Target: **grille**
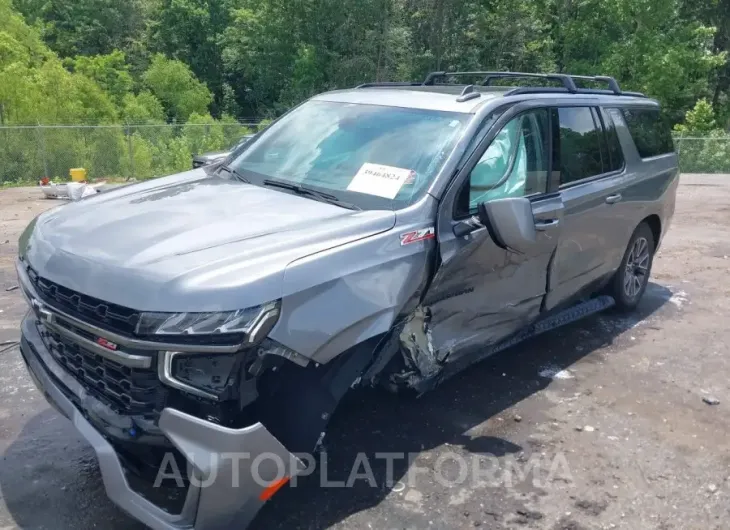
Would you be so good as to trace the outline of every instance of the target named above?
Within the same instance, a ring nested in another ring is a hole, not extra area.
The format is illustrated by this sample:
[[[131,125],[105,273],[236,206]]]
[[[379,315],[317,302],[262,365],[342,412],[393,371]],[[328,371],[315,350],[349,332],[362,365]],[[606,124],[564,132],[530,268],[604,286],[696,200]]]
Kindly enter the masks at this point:
[[[133,336],[140,314],[135,310],[100,300],[74,291],[39,276],[32,268],[28,267],[28,274],[41,299],[53,307],[92,325],[128,336]]]
[[[167,392],[160,382],[155,371],[151,369],[130,368],[100,356],[68,340],[61,335],[49,330],[46,337],[48,346],[57,361],[71,374],[76,378],[89,394],[108,406],[118,414],[140,416],[150,419],[156,419],[163,407]]]

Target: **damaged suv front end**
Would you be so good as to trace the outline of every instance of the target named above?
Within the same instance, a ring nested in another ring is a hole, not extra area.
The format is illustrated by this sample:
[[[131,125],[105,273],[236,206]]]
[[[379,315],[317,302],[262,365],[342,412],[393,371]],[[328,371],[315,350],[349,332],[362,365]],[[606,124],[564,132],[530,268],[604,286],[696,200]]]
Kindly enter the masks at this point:
[[[238,160],[210,175],[201,169],[129,186],[48,211],[37,218],[22,234],[17,269],[22,291],[31,308],[22,325],[21,353],[38,387],[96,450],[107,494],[120,507],[155,530],[244,528],[273,494],[305,466],[297,455],[314,450],[342,396],[359,380],[373,381],[398,358],[398,324],[416,309],[433,271],[437,201],[426,191],[438,173],[451,170],[472,116],[452,109],[379,107],[376,96],[358,106],[336,94],[304,104],[262,133]],[[401,181],[395,191],[368,188],[367,178],[396,157],[392,153],[411,159],[393,174]],[[338,172],[359,183],[342,190],[332,188]],[[297,173],[304,166],[314,185],[304,187]]]
[[[241,344],[196,344],[192,341],[173,343],[134,339],[96,324],[116,320],[120,325],[131,317],[127,311],[64,288],[37,275],[23,259],[18,261],[18,273],[24,294],[32,308],[22,325],[21,353],[36,383],[56,409],[69,419],[97,452],[107,494],[115,503],[152,528],[224,528],[249,522],[272,493],[268,490],[296,472],[298,461],[260,422],[244,419],[239,412],[256,399],[253,370],[237,370],[236,365],[262,363],[262,356],[249,360],[258,350],[248,347],[241,356]],[[278,317],[279,304],[273,303],[251,311],[249,322],[242,331],[245,344],[259,344]],[[268,455],[254,469],[244,455]],[[240,379],[228,377],[234,370],[243,375]],[[231,488],[234,479],[241,489]],[[228,383],[236,379],[237,389]]]

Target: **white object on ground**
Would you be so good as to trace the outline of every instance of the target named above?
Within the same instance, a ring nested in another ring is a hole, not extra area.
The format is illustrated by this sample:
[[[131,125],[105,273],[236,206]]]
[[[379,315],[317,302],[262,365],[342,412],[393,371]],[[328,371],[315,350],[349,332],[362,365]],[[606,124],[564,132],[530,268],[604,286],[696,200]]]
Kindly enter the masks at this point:
[[[541,377],[553,379],[573,379],[573,374],[567,369],[562,369],[555,365],[548,365],[543,368],[539,373]]]
[[[63,184],[56,184],[52,182],[47,185],[42,185],[40,187],[46,198],[69,199],[74,201],[78,201],[82,198],[98,193],[100,187],[106,185],[106,182],[91,184],[75,182],[70,182]]]
[[[81,198],[83,198],[98,193],[97,189],[91,185],[85,185],[82,189]]]
[[[56,184],[51,182],[47,185],[41,185],[40,187],[46,198],[62,198],[67,199],[69,198],[66,184]]]

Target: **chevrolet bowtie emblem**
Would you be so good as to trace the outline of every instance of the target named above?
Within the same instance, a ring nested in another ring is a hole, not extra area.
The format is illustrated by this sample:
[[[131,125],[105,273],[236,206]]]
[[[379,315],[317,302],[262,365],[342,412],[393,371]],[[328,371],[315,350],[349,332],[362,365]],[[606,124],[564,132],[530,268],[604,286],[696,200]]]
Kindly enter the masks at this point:
[[[36,312],[38,319],[45,323],[53,323],[54,317],[52,312],[47,309],[45,305],[41,302],[34,298],[33,298],[31,303]]]

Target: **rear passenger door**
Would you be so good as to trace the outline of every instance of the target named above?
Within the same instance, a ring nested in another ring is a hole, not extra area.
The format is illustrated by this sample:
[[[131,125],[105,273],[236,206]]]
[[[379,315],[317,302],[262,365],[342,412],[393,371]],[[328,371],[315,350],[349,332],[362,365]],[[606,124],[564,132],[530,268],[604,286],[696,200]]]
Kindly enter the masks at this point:
[[[619,233],[624,231],[623,222],[614,218],[614,206],[622,201],[621,189],[624,184],[624,160],[613,129],[604,129],[604,118],[598,108],[590,106],[562,106],[552,110],[553,138],[556,143],[554,169],[559,173],[557,178],[564,209],[560,241],[550,269],[545,309],[548,310],[591,292],[603,278],[612,272],[614,257],[619,251]]]

